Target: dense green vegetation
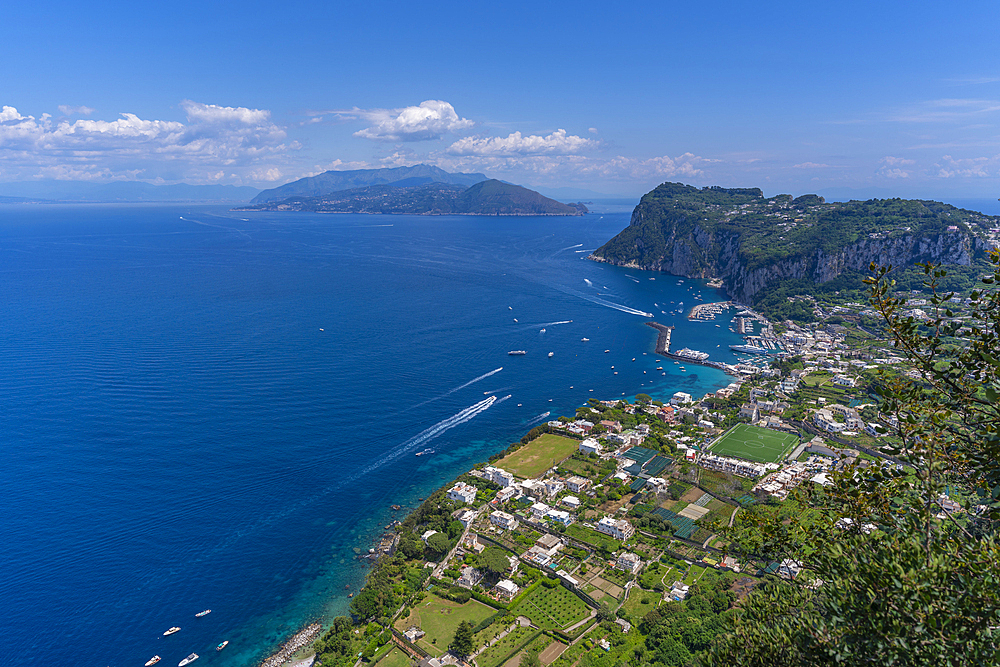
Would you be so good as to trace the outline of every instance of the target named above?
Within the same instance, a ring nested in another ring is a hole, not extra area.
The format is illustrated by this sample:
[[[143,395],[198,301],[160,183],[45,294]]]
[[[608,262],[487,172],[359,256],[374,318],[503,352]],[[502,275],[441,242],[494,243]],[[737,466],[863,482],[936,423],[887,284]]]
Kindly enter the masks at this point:
[[[643,197],[626,229],[593,253],[597,259],[683,275],[723,278],[730,295],[756,306],[775,320],[813,321],[812,304],[793,298],[799,295],[864,300],[862,279],[869,261],[876,259],[905,268],[921,261],[940,261],[966,267],[950,272],[942,289],[965,290],[982,271],[986,248],[978,239],[988,228],[1000,225],[997,218],[932,201],[892,199],[828,203],[816,195],[764,197],[759,189],[696,188],[678,183],[665,183]],[[919,273],[905,270],[897,278],[899,287],[920,285]]]

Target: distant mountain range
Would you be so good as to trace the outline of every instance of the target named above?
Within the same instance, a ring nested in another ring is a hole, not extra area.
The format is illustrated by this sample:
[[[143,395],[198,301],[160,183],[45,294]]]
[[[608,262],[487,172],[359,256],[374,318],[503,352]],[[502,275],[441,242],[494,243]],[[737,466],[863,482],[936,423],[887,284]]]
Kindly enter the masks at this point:
[[[528,215],[583,215],[588,209],[582,204],[563,204],[526,188],[491,179],[479,182],[469,187],[457,184],[434,182],[418,185],[383,184],[344,190],[311,197],[299,196],[239,208],[234,210],[303,211],[339,213],[446,215],[488,215],[505,216]]]
[[[316,176],[303,178],[259,193],[250,203],[257,204],[279,201],[293,197],[320,197],[335,192],[380,185],[391,185],[397,187],[412,187],[434,183],[460,185],[467,187],[488,180],[484,174],[449,173],[437,167],[422,164],[409,167],[354,170],[346,171],[328,171]]]
[[[128,202],[151,201],[199,201],[246,202],[255,196],[260,190],[247,186],[219,185],[191,185],[185,184],[157,185],[136,181],[118,181],[107,183],[95,183],[75,181],[39,181],[35,182],[22,182],[0,183],[0,201],[11,203],[20,201]]]
[[[417,165],[412,167],[326,172],[317,176],[305,178],[260,193],[250,205],[236,210],[301,211],[348,213],[441,215],[581,215],[587,212],[586,206],[579,204],[564,204],[523,187],[488,178],[481,174],[450,173],[430,165]]]

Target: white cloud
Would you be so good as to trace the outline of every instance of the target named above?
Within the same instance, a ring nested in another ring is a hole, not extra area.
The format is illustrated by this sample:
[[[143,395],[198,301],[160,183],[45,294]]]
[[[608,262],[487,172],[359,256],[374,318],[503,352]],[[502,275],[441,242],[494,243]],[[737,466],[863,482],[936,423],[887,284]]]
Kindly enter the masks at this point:
[[[559,129],[547,136],[532,135],[524,136],[518,131],[506,137],[490,137],[486,138],[468,137],[458,140],[448,147],[447,152],[454,155],[504,156],[557,155],[568,155],[599,148],[599,142],[574,135],[568,135],[565,130]]]
[[[831,165],[821,163],[807,162],[802,163],[793,165],[793,168],[800,169],[810,169],[827,168]]]
[[[588,130],[589,133],[594,134],[598,134],[598,129],[594,127],[590,127]]]
[[[702,166],[718,161],[686,153],[676,157],[664,156],[645,159],[617,156],[610,158],[600,158],[577,155],[489,156],[473,155],[459,156],[440,154],[433,159],[434,163],[443,168],[454,171],[481,171],[513,180],[520,178],[534,178],[541,182],[557,183],[568,182],[593,182],[595,178],[619,181],[645,182],[665,178],[695,178],[704,175]]]
[[[67,116],[80,114],[81,115],[90,115],[94,113],[96,109],[89,107],[83,105],[79,106],[59,105],[58,108],[61,113]]]
[[[461,131],[475,126],[473,121],[459,117],[450,103],[439,100],[426,100],[419,105],[395,109],[374,109],[368,110],[356,109],[338,113],[342,117],[353,117],[362,119],[374,124],[369,127],[354,133],[355,136],[376,140],[409,142],[440,139],[445,133]]]
[[[944,155],[939,163],[934,165],[937,169],[937,176],[943,178],[953,178],[957,177],[974,178],[995,177],[1000,175],[1000,156],[989,157],[961,158],[956,159],[949,155]]]
[[[53,121],[47,113],[38,117],[22,114],[14,107],[4,105],[0,111],[0,163],[8,177],[31,178],[100,179],[143,176],[150,179],[161,178],[199,182],[219,181],[219,172],[236,173],[235,180],[272,181],[281,177],[280,169],[273,163],[285,160],[289,152],[300,148],[296,142],[286,143],[286,131],[270,121],[270,111],[240,107],[227,107],[184,100],[180,105],[186,115],[186,122],[141,118],[133,113],[124,112],[115,120],[87,119]]]

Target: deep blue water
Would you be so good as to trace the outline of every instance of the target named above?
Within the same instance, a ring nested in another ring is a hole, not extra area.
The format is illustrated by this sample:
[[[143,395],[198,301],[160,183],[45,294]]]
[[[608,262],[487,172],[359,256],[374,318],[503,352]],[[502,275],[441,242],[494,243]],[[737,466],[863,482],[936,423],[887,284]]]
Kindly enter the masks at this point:
[[[701,290],[707,302],[726,298],[699,282],[591,263],[582,258],[628,224],[628,212],[570,218],[480,218],[238,213],[212,206],[0,206],[0,486],[3,557],[0,561],[0,664],[139,666],[155,653],[171,666],[193,651],[203,655],[199,665],[250,666],[307,620],[343,613],[366,570],[354,558],[393,517],[389,504],[412,507],[431,490],[512,442],[550,413],[570,415],[589,398],[710,391],[731,381],[714,369],[656,362],[648,313],[675,325],[674,347],[689,345],[727,360],[726,345],[739,339],[727,329],[663,314]],[[160,634],[174,624],[183,631],[164,639]],[[437,453],[417,459],[412,455],[427,446]],[[232,642],[222,654],[212,648],[225,638]]]

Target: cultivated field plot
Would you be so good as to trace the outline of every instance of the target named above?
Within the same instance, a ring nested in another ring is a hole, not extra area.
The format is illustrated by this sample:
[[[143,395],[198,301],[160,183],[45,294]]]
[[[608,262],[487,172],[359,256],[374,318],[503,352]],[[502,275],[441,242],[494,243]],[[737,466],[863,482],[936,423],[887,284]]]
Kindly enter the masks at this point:
[[[393,649],[380,660],[376,663],[378,667],[410,667],[414,663],[399,647]]]
[[[520,602],[512,612],[528,617],[537,626],[544,629],[564,629],[586,618],[589,614],[590,608],[573,593],[560,585],[553,588],[538,587]]]
[[[712,454],[731,457],[760,462],[776,462],[782,459],[799,441],[797,436],[746,424],[738,424],[731,429],[718,439],[709,449]]]
[[[521,478],[533,478],[569,456],[579,448],[579,441],[561,436],[547,433],[542,435],[496,463],[497,467],[504,469]]]
[[[409,616],[396,622],[395,627],[402,632],[412,626],[417,626],[427,634],[416,642],[422,648],[435,656],[442,655],[453,638],[455,630],[461,621],[468,621],[475,625],[495,613],[494,609],[474,600],[460,604],[428,594],[428,598],[412,609]]]

